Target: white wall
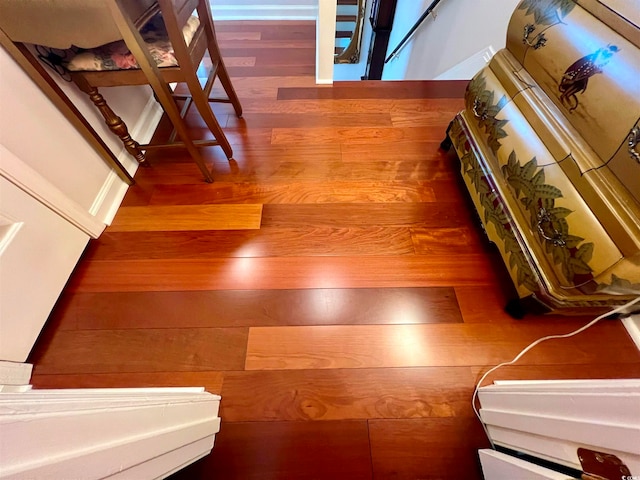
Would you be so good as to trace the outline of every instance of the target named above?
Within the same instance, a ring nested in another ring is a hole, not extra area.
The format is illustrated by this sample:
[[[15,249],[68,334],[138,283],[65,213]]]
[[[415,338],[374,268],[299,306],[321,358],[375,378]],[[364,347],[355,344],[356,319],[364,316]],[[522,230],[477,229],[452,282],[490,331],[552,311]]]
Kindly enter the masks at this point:
[[[444,0],[435,10],[436,18],[430,15],[395,59],[385,65],[383,80],[426,80],[433,79],[464,61],[481,53],[491,46],[497,51],[505,46],[508,21],[520,0]],[[389,43],[388,54],[393,50],[416,21],[433,1],[431,0],[398,0],[393,29]],[[466,76],[471,78],[475,70]]]

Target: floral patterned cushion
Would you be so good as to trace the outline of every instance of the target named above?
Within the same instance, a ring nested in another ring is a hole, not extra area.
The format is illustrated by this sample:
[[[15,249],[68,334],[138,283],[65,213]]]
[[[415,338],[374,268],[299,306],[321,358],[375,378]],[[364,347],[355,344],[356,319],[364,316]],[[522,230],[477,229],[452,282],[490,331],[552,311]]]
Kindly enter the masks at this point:
[[[70,71],[97,71],[131,69],[139,68],[138,64],[133,55],[126,46],[125,42],[121,40],[88,50],[81,50],[66,62],[64,66]],[[161,14],[156,14],[141,30],[141,34],[150,52],[158,67],[170,67],[178,65]],[[199,25],[199,19],[192,15],[183,28],[183,34],[188,46]]]

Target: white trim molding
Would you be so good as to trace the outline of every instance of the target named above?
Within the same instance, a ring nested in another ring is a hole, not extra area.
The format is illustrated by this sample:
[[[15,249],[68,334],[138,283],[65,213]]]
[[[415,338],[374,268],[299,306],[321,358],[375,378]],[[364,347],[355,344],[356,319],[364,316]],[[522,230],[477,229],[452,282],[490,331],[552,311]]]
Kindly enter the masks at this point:
[[[337,0],[318,0],[318,6],[316,26],[316,84],[333,84],[336,21],[337,5]]]
[[[19,478],[76,478],[91,479],[114,478],[120,479],[163,478],[209,453],[213,447],[215,435],[221,426],[218,412],[220,397],[206,392],[201,388],[155,388],[60,390],[32,390],[21,393],[0,393],[0,449],[2,456],[0,479]]]
[[[640,351],[640,314],[636,314],[629,316],[622,319],[622,322],[627,331],[637,347]]]
[[[637,413],[640,402],[640,379],[602,380],[502,381],[479,389],[480,413],[488,434],[494,444],[572,468],[581,469],[578,451],[579,447],[615,455],[633,472],[640,471],[640,454],[637,448],[640,443],[640,418]]]
[[[0,391],[4,391],[3,386],[23,386],[29,384],[32,371],[32,364],[6,361],[0,361]]]
[[[20,189],[91,237],[96,238],[101,234],[105,227],[104,223],[97,219],[76,202],[70,198],[34,169],[22,161],[4,146],[0,143],[0,157],[2,161],[0,165],[0,175]]]

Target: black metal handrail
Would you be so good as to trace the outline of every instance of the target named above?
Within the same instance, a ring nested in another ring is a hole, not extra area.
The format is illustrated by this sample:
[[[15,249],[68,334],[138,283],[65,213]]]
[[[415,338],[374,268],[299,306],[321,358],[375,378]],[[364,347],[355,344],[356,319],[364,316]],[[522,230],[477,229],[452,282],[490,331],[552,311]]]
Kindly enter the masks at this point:
[[[403,38],[393,51],[389,55],[385,60],[385,64],[395,57],[397,53],[405,44],[413,34],[420,26],[429,15],[442,0],[434,0],[431,4]]]

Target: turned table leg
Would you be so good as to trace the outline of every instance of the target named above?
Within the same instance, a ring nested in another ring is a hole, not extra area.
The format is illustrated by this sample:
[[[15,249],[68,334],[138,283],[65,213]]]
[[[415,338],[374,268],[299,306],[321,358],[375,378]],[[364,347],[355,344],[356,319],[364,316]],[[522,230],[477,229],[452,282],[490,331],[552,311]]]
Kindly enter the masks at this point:
[[[123,120],[111,109],[104,98],[99,92],[97,88],[91,85],[82,78],[74,76],[73,80],[80,90],[87,94],[91,100],[98,109],[104,118],[107,125],[112,132],[119,137],[128,153],[134,157],[140,165],[144,166],[148,165],[144,151],[140,147],[139,143],[134,140],[130,135],[127,127]]]

